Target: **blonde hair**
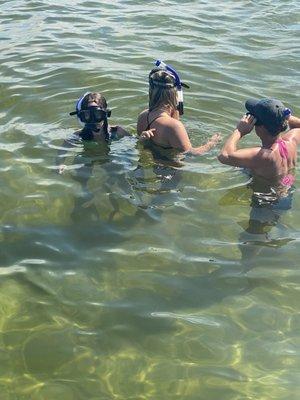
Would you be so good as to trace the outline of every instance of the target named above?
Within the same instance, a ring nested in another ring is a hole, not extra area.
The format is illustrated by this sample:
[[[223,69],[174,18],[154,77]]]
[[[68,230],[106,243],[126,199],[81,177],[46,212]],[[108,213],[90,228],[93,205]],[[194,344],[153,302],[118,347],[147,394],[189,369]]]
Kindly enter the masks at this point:
[[[149,77],[149,111],[161,106],[168,107],[175,110],[177,109],[177,90],[175,84],[175,78],[171,74],[164,70],[160,69],[155,69],[150,72]]]

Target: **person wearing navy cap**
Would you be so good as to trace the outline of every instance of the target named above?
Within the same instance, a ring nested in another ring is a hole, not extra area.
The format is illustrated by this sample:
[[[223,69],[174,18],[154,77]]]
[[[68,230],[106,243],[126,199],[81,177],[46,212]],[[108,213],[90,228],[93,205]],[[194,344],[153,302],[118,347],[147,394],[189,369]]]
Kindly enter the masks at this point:
[[[246,168],[250,173],[252,179],[246,186],[253,190],[250,204],[251,208],[248,225],[240,236],[242,258],[247,269],[255,265],[257,254],[264,248],[257,246],[253,247],[251,239],[252,235],[260,235],[255,237],[256,243],[272,240],[271,231],[279,223],[281,215],[292,207],[292,202],[295,178],[294,171],[297,159],[297,146],[300,142],[300,119],[291,115],[291,111],[281,101],[269,98],[258,100],[252,99],[246,100],[245,107],[247,112],[238,123],[236,128],[227,139],[218,157],[220,162],[232,166]],[[238,144],[243,137],[251,132],[253,127],[262,144],[256,147],[238,148]]]
[[[276,177],[282,177],[283,180],[295,166],[297,159],[297,146],[300,142],[300,119],[291,115],[291,110],[284,106],[282,102],[278,100],[269,98],[258,100],[252,99],[246,100],[245,107],[247,112],[238,123],[236,128],[226,141],[218,157],[221,163],[233,166],[249,168],[253,174],[269,179]],[[256,134],[261,141],[261,146],[239,149],[237,147],[239,142],[243,137],[251,132],[254,127]]]

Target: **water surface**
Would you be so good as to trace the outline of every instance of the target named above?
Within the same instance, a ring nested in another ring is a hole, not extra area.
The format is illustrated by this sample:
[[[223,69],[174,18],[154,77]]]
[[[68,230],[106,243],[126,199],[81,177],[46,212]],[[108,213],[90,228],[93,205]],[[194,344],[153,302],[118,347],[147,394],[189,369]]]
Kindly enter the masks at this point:
[[[1,58],[0,163],[1,178],[0,285],[0,400],[172,399],[205,400],[298,399],[300,394],[299,277],[300,199],[296,181],[292,208],[282,213],[278,219],[268,219],[258,232],[249,232],[252,191],[248,176],[239,170],[220,165],[216,158],[218,148],[201,157],[188,158],[180,166],[157,164],[151,153],[137,144],[134,136],[112,144],[109,153],[93,144],[72,150],[66,159],[67,169],[61,177],[55,171],[55,158],[63,140],[77,128],[76,120],[69,116],[78,97],[88,90],[99,90],[105,94],[112,109],[112,123],[122,124],[134,135],[137,116],[147,105],[147,79],[154,59],[161,58],[175,66],[192,89],[185,91],[185,114],[183,119],[194,145],[200,145],[215,131],[228,135],[243,112],[243,102],[249,97],[277,96],[299,116],[299,32],[300,6],[297,0],[193,1],[165,0],[149,3],[139,0],[100,1],[1,0]],[[245,146],[257,143],[254,133],[244,140]]]

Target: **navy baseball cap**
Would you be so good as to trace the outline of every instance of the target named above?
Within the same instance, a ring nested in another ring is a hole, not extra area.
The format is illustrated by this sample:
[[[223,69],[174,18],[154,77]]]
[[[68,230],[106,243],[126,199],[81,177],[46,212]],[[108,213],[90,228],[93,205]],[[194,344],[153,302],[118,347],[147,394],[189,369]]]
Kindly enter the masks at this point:
[[[257,125],[263,125],[266,127],[270,134],[275,136],[287,128],[286,120],[291,113],[290,109],[286,108],[282,102],[276,99],[265,98],[260,100],[254,99],[248,99],[245,104],[245,108],[257,119]]]

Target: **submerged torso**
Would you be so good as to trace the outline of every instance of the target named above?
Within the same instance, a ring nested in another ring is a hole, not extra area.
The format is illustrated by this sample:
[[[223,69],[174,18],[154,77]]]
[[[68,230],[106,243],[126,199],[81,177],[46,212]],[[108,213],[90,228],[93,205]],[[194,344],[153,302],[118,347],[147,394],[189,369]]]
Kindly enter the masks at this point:
[[[288,148],[283,144],[279,142],[276,151],[280,152],[281,161],[276,159],[274,169],[277,174],[273,174],[273,176],[267,176],[267,174],[260,173],[256,173],[256,171],[251,170],[252,181],[249,186],[253,189],[252,204],[253,207],[264,207],[282,209],[289,209],[291,206],[292,194],[294,190],[295,174],[295,170],[294,166],[295,158],[291,157],[291,154],[288,154]]]

